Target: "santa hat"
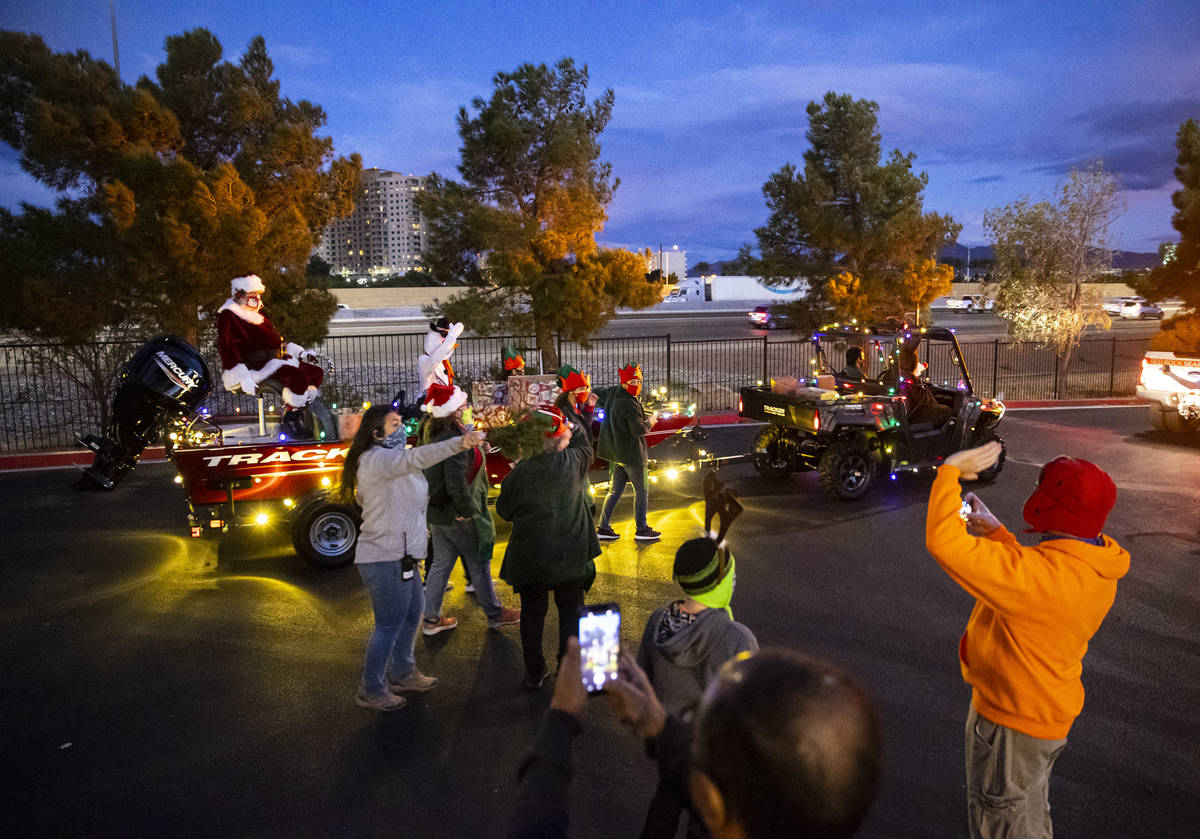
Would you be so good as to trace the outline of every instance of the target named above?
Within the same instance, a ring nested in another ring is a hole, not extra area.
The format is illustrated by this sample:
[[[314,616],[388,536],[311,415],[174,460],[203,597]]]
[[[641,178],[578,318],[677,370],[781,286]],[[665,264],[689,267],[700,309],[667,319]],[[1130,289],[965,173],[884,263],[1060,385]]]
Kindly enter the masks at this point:
[[[256,292],[260,293],[265,292],[265,286],[261,278],[254,274],[250,274],[243,276],[234,278],[231,282],[232,293],[236,294],[240,292]]]
[[[550,419],[551,425],[549,429],[545,434],[546,438],[551,438],[563,435],[569,433],[569,426],[565,416],[558,407],[550,406],[544,406],[536,409],[532,414],[540,414]]]
[[[577,369],[569,365],[563,365],[558,374],[558,378],[561,392],[569,392],[575,390],[581,387],[590,387],[590,377],[583,374]]]
[[[506,344],[502,349],[503,368],[507,371],[519,369],[524,367],[525,363],[522,357],[517,350],[512,344]]]
[[[630,362],[618,370],[620,384],[624,385],[634,379],[639,379],[643,378],[642,371],[638,362]]]
[[[451,415],[466,403],[467,397],[464,391],[453,385],[444,385],[436,382],[429,387],[421,409],[436,418],[443,418]]]
[[[1116,500],[1116,487],[1110,476],[1093,463],[1071,457],[1059,457],[1043,466],[1037,486],[1024,505],[1023,517],[1030,526],[1027,532],[1041,532],[1056,531],[1091,540],[1099,535]]]

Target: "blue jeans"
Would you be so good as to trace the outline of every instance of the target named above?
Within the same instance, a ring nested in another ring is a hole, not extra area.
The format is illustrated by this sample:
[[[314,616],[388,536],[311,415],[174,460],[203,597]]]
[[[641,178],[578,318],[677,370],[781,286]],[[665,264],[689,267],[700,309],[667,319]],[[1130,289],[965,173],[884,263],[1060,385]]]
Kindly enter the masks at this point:
[[[609,462],[610,487],[604,503],[599,528],[608,528],[611,516],[616,505],[628,484],[633,484],[635,496],[634,514],[636,527],[639,531],[648,529],[647,517],[648,499],[648,474],[645,466],[631,467],[615,462]]]
[[[449,525],[430,524],[433,541],[433,550],[426,582],[425,617],[431,621],[440,618],[446,584],[456,558],[461,555],[474,587],[477,601],[489,620],[499,617],[502,608],[494,591],[490,564],[494,540],[494,530],[489,515],[488,519],[476,518],[453,522]],[[481,527],[492,535],[479,532]]]
[[[374,618],[374,629],[367,643],[362,681],[363,691],[369,695],[380,696],[389,693],[388,676],[399,682],[415,669],[414,646],[423,610],[424,598],[419,571],[414,568],[411,579],[402,580],[402,561],[361,563],[356,566],[370,595]]]

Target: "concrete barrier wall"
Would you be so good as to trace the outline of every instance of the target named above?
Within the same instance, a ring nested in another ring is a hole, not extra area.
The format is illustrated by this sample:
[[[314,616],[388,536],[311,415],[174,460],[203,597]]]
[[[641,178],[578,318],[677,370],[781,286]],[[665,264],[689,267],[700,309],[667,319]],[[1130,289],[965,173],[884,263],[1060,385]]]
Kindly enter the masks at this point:
[[[1084,285],[1085,292],[1098,291],[1103,298],[1123,296],[1132,296],[1136,293],[1127,285],[1123,283],[1089,283]],[[957,282],[952,284],[952,296],[958,296],[981,293],[988,284],[980,283],[965,283]]]
[[[330,289],[338,301],[346,304],[352,309],[366,309],[418,307],[432,304],[436,300],[444,301],[458,294],[462,289],[455,287],[434,287]],[[1133,291],[1124,283],[1086,284],[1085,289],[1097,289],[1103,298],[1133,295]],[[982,293],[985,284],[975,283],[953,283],[953,296]]]
[[[435,299],[445,301],[463,290],[459,287],[434,287],[361,288],[343,289],[339,288],[330,290],[340,303],[345,303],[352,309],[366,309],[419,307],[432,304]]]

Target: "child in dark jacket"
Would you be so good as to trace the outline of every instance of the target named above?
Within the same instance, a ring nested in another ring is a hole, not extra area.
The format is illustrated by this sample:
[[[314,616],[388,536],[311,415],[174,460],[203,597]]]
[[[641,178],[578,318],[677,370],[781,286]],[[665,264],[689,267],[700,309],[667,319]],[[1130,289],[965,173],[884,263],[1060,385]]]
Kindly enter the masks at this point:
[[[652,612],[644,631],[637,658],[666,711],[688,722],[708,685],[713,681],[724,663],[744,653],[757,652],[759,645],[753,633],[744,625],[733,620],[730,604],[735,584],[735,562],[724,540],[730,524],[742,509],[733,494],[710,472],[704,481],[707,535],[684,542],[677,551],[672,574],[685,596]],[[649,807],[641,837],[675,836],[683,804],[660,784]],[[712,519],[720,514],[721,533],[712,530]]]

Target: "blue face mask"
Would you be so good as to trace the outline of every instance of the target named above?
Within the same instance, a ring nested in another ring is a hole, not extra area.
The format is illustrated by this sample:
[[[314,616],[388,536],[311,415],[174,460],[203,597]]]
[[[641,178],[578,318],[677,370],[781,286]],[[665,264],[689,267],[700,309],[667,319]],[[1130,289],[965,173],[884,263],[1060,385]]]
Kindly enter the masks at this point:
[[[381,440],[376,441],[378,445],[389,449],[405,445],[407,436],[406,431],[403,424],[393,432]]]

